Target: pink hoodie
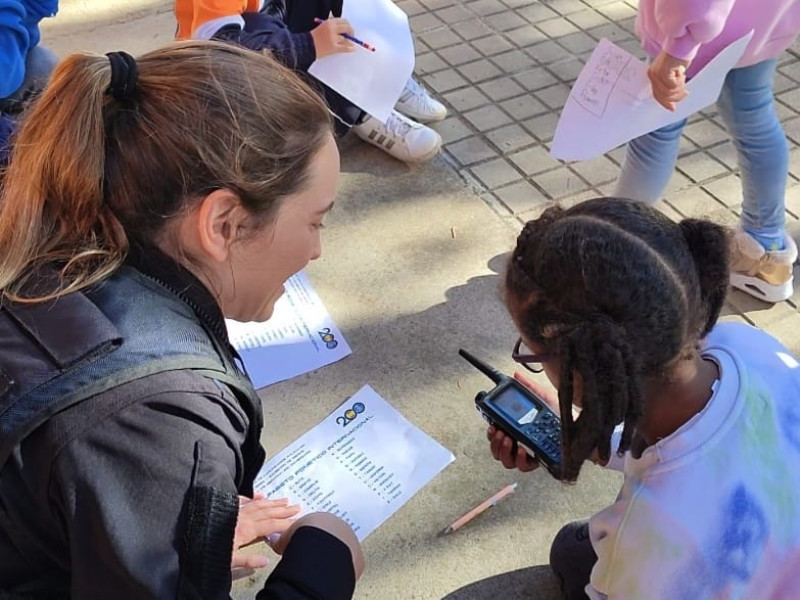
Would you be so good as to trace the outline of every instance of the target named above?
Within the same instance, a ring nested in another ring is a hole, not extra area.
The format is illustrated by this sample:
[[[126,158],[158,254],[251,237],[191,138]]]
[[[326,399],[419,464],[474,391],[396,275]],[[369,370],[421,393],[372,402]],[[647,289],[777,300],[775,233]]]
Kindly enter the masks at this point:
[[[754,35],[737,67],[745,67],[776,57],[790,46],[800,32],[800,0],[640,0],[636,24],[636,30],[647,53],[654,58],[662,49],[674,57],[693,61],[687,71],[688,76],[693,75],[729,44],[752,30]]]

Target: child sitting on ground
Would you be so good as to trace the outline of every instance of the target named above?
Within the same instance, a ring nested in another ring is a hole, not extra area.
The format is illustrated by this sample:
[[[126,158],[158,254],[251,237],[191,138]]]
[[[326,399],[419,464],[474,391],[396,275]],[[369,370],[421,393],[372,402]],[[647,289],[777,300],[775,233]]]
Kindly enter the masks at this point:
[[[644,203],[603,197],[566,209],[552,208],[524,227],[509,263],[505,286],[507,307],[527,348],[514,354],[529,369],[544,372],[559,391],[555,407],[562,420],[562,478],[574,482],[587,458],[623,470],[626,479],[615,502],[585,522],[570,524],[558,534],[551,550],[551,563],[567,599],[676,600],[723,598],[797,599],[800,586],[800,365],[790,351],[765,332],[741,323],[717,323],[728,285],[728,240],[724,228],[706,221],[690,220],[675,223]],[[489,428],[492,455],[508,468],[531,470],[538,464],[499,430]],[[578,416],[573,416],[573,406],[582,407]]]
[[[226,0],[210,2],[206,0],[175,0],[175,13],[178,23],[176,38],[217,39],[236,43],[257,51],[268,49],[281,61],[294,70],[305,73],[315,59],[336,53],[355,50],[355,46],[343,37],[342,33],[354,34],[347,21],[339,18],[329,18],[331,14],[341,16],[342,0]],[[367,114],[335,91],[320,83],[316,83],[337,121],[337,133],[341,135],[351,129],[363,140],[380,148],[395,158],[407,162],[422,162],[434,156],[443,142],[437,132],[421,123],[443,119],[446,115],[446,108],[431,97],[419,83],[410,77],[394,110],[385,124]],[[324,23],[316,25],[314,19],[323,19]]]

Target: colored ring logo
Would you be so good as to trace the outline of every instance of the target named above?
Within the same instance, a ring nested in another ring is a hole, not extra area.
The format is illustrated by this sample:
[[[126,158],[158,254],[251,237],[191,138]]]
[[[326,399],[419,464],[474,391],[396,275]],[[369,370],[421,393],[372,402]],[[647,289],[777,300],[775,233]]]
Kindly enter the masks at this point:
[[[365,404],[357,401],[351,408],[346,410],[343,414],[336,419],[336,423],[342,425],[343,427],[346,426],[355,419],[361,414],[365,412],[366,408]]]
[[[328,349],[334,349],[338,346],[338,342],[335,337],[331,332],[330,328],[325,328],[317,332],[318,334]]]

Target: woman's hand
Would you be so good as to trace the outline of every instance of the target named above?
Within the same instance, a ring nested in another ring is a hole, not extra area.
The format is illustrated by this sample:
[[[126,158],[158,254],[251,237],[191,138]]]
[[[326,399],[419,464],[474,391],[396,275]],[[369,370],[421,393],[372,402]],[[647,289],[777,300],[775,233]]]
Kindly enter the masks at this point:
[[[288,530],[295,521],[294,517],[301,511],[299,506],[290,506],[287,499],[265,500],[263,494],[255,494],[252,499],[240,496],[240,508],[234,538],[232,561],[232,568],[246,568],[253,569],[267,566],[268,560],[267,556],[240,553],[239,549],[261,540],[273,534],[281,534]]]

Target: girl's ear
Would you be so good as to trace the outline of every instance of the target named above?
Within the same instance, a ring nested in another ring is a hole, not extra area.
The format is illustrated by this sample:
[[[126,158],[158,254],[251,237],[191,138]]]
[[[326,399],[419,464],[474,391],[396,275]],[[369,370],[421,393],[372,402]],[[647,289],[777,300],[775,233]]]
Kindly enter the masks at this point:
[[[237,236],[237,232],[245,217],[246,213],[237,194],[228,189],[214,190],[204,198],[195,212],[195,223],[199,245],[206,255],[214,262],[224,262],[228,259],[231,247]]]

